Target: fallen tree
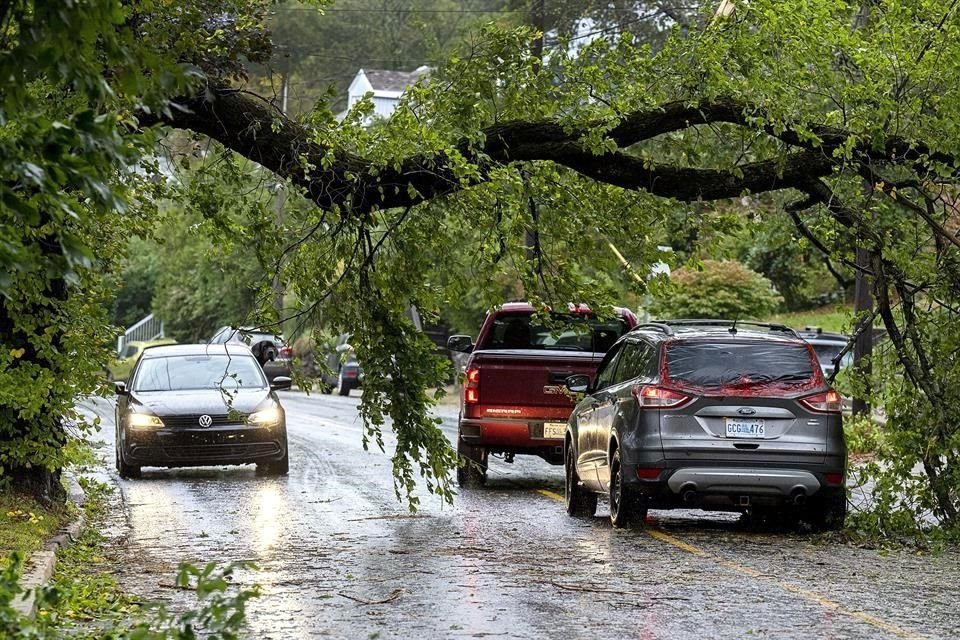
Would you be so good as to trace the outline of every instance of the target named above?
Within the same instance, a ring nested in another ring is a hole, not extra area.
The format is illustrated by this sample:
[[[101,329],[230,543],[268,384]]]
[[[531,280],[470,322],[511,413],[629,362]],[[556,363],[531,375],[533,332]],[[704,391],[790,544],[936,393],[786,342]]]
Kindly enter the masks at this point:
[[[198,63],[204,76],[162,108],[133,108],[132,136],[163,126],[199,133],[281,177],[315,207],[285,223],[296,240],[275,248],[275,262],[305,306],[295,316],[306,319],[335,295],[323,321],[354,332],[359,356],[372,374],[361,408],[371,437],[378,441],[388,416],[399,439],[394,456],[398,493],[412,499],[415,476],[448,497],[447,471],[455,459],[427,413],[431,400],[424,390],[445,375],[429,344],[414,331],[404,313],[410,301],[433,314],[470,274],[513,272],[533,300],[610,302],[577,266],[594,258],[586,239],[601,233],[635,243],[666,208],[729,199],[773,197],[796,224],[798,234],[833,262],[862,272],[872,280],[879,316],[890,337],[902,378],[890,382],[922,408],[920,421],[901,411],[892,411],[890,447],[902,476],[921,466],[924,480],[909,499],[914,512],[934,511],[943,523],[956,526],[960,481],[956,397],[960,382],[952,362],[960,347],[956,321],[960,302],[956,199],[958,188],[960,57],[958,6],[914,0],[875,7],[869,23],[851,28],[863,11],[859,3],[801,3],[784,12],[777,2],[760,0],[689,35],[677,30],[656,53],[628,38],[599,38],[573,55],[560,50],[543,62],[529,53],[530,32],[490,29],[470,55],[454,59],[411,92],[391,120],[367,129],[363,106],[338,125],[322,115],[294,122],[272,103],[242,88],[235,66]],[[517,231],[533,226],[536,240],[532,253]],[[464,235],[464,229],[488,229],[485,241]],[[855,260],[858,247],[871,255],[869,267]],[[181,61],[197,61],[197,51],[180,51]]]

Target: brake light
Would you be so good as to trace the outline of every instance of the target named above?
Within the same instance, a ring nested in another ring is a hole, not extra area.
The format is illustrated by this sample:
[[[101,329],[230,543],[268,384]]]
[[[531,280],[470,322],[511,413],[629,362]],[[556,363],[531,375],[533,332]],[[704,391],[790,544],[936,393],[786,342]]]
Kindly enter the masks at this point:
[[[475,404],[479,403],[479,383],[480,369],[475,366],[471,366],[465,371],[464,394],[464,399],[467,404]]]
[[[841,413],[842,407],[842,396],[836,391],[832,389],[827,391],[808,396],[800,399],[802,404],[812,411],[820,413],[833,413],[837,414]]]
[[[825,482],[829,485],[835,486],[839,486],[844,484],[844,474],[840,473],[825,473]]]
[[[661,473],[662,469],[658,468],[651,468],[637,467],[636,472],[639,479],[646,480],[654,480],[658,479]]]
[[[632,390],[632,394],[636,400],[640,409],[649,408],[676,408],[688,402],[691,398],[676,391],[654,386],[635,385]]]
[[[292,359],[293,355],[293,351],[292,347],[284,346],[279,349],[279,353],[282,358]]]

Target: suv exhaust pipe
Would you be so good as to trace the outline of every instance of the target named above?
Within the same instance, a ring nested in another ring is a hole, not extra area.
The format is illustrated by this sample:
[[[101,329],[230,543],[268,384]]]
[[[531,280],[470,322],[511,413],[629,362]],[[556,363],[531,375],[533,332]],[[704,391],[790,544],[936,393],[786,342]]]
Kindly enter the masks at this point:
[[[807,497],[805,489],[801,487],[797,487],[792,490],[790,500],[794,506],[801,506],[805,504],[807,500]]]
[[[697,488],[695,484],[691,483],[686,483],[680,489],[680,494],[684,503],[689,504],[695,502],[697,495]]]

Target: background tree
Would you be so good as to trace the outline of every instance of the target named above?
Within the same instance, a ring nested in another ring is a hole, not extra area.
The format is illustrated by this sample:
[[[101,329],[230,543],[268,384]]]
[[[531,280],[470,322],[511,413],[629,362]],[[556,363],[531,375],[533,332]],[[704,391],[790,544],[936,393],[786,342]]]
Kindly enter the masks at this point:
[[[762,319],[776,311],[783,299],[766,278],[736,261],[705,260],[695,267],[684,267],[676,270],[669,276],[669,285],[656,295],[651,311],[655,316],[665,318],[699,318]]]

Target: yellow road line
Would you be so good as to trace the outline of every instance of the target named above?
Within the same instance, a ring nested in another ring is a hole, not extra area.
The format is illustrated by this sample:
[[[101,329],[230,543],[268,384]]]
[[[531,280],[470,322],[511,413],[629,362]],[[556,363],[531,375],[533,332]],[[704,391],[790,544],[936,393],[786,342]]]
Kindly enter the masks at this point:
[[[537,489],[537,492],[545,496],[557,501],[564,502],[566,498],[556,493],[548,490],[542,489]]]
[[[646,528],[645,532],[652,537],[689,553],[712,561],[730,570],[753,578],[771,583],[787,592],[795,594],[834,612],[853,618],[898,637],[913,640],[923,640],[925,636],[897,626],[867,613],[851,610],[834,601],[809,590],[789,583],[776,580],[759,571],[710,553],[659,530]],[[564,501],[563,496],[548,490],[538,489],[537,492],[556,501]]]

